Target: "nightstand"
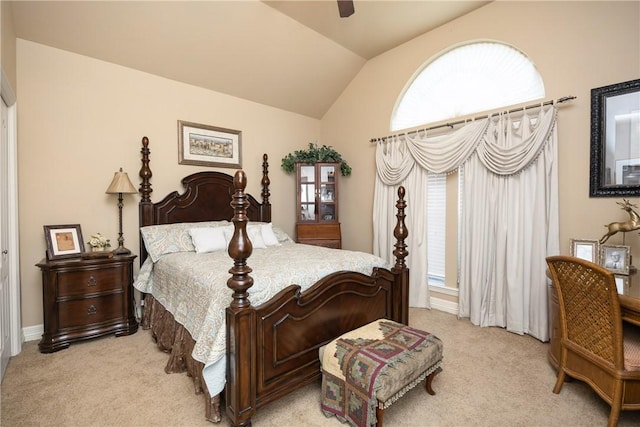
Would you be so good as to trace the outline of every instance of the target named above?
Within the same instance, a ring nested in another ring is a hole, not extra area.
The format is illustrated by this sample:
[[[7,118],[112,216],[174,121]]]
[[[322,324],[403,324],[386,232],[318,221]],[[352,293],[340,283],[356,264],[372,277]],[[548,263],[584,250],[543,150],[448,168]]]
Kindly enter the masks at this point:
[[[45,259],[36,265],[42,270],[43,290],[44,333],[38,346],[41,353],[51,353],[68,347],[71,343],[113,333],[117,336],[133,334],[138,330],[138,324],[135,317],[135,306],[133,292],[133,261],[136,255],[129,255],[106,258],[80,259],[68,259],[49,261]]]

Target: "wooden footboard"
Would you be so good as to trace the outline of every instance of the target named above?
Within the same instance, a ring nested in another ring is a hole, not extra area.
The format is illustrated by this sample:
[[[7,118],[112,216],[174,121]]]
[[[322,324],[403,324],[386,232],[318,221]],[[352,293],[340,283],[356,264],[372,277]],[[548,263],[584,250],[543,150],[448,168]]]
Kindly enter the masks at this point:
[[[298,286],[290,286],[265,305],[256,307],[257,369],[257,406],[259,407],[301,386],[320,378],[320,366],[318,356],[318,349],[336,337],[381,317],[393,318],[393,276],[381,270],[376,270],[373,277],[353,272],[337,273],[327,277],[302,294]]]
[[[406,324],[408,320],[408,269],[404,261],[407,255],[405,240],[408,234],[404,222],[404,188],[399,189],[397,223],[394,233],[397,240],[394,252],[396,263],[391,270],[376,268],[370,276],[352,272],[338,272],[326,277],[301,294],[299,286],[293,285],[283,290],[268,302],[258,307],[251,306],[248,292],[253,283],[247,261],[253,249],[245,231],[247,223],[245,190],[246,177],[243,171],[238,171],[234,178],[235,191],[231,204],[234,209],[235,232],[229,247],[229,254],[235,260],[227,286],[233,290],[233,299],[226,311],[227,345],[227,381],[225,390],[226,412],[235,426],[249,426],[256,409],[321,377],[317,349],[341,334],[380,318],[388,318]]]

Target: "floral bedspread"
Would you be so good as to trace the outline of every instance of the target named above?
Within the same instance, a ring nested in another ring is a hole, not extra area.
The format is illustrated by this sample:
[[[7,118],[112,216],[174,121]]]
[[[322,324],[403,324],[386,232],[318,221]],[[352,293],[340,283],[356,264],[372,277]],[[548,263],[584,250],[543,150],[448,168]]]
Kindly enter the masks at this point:
[[[210,380],[216,384],[210,384],[205,373],[205,380],[212,396],[221,391],[224,385],[224,363],[217,363],[224,359],[226,352],[225,308],[230,304],[232,291],[226,285],[233,262],[225,250],[209,253],[182,252],[165,255],[154,264],[147,259],[134,283],[134,287],[142,292],[152,294],[189,332],[196,342],[192,355],[197,360],[205,364],[205,368],[214,364],[218,365],[218,379]],[[292,243],[284,243],[265,249],[255,249],[246,264],[253,270],[251,274],[255,284],[249,289],[249,299],[254,306],[264,303],[279,291],[292,284],[298,284],[304,291],[321,278],[333,272],[344,270],[355,271],[369,275],[374,267],[391,268],[390,264],[384,260],[371,254]]]

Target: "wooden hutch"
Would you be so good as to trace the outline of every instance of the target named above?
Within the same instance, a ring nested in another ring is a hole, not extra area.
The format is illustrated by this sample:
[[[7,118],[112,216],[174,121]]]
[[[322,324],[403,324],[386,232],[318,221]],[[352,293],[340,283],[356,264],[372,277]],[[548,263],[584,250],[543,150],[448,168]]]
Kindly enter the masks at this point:
[[[296,241],[301,243],[341,249],[341,233],[339,220],[338,197],[338,177],[340,173],[340,163],[317,163],[313,164],[297,163],[296,168],[297,200]]]

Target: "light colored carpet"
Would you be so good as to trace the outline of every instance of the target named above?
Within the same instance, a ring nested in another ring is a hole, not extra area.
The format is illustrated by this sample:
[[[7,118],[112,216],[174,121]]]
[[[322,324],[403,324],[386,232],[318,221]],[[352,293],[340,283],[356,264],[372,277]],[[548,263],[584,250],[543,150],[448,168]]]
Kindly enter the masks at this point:
[[[410,309],[410,325],[433,333],[444,342],[444,370],[434,378],[435,396],[427,395],[422,384],[412,390],[385,412],[385,426],[605,426],[610,408],[589,387],[577,381],[566,383],[558,396],[552,393],[556,374],[547,361],[547,345],[527,336],[519,336],[498,328],[481,328],[471,325],[467,319],[457,319],[454,315],[434,310]],[[71,345],[68,349],[51,354],[39,354],[36,341],[26,343],[21,354],[11,359],[1,389],[1,426],[213,426],[204,419],[204,400],[194,393],[191,379],[183,374],[165,374],[163,369],[168,357],[154,346],[148,331],[141,331],[129,337],[108,337]],[[253,420],[253,426],[344,426],[334,418],[325,418],[320,409],[320,384],[314,383],[258,410]],[[620,426],[640,426],[640,411],[621,413]],[[228,418],[222,418],[221,427],[229,426]]]

